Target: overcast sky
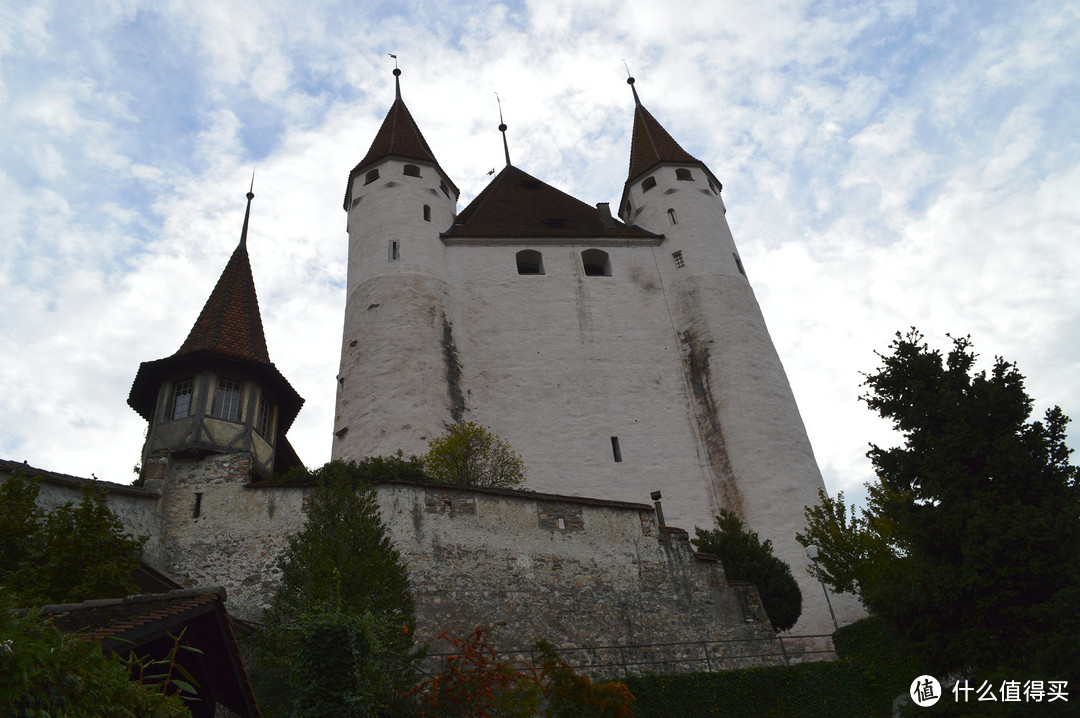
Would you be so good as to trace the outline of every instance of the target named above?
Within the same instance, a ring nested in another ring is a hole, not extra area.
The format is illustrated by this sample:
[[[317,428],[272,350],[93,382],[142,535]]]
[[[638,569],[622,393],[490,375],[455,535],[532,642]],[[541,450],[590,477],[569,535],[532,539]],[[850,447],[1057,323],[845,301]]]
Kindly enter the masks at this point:
[[[328,461],[345,295],[346,218],[341,206],[348,171],[363,156],[393,99],[392,52],[400,57],[403,96],[443,168],[462,190],[460,210],[486,185],[488,170],[503,164],[495,92],[501,97],[515,165],[586,202],[618,201],[627,172],[633,105],[622,61],[628,62],[643,102],[674,137],[722,179],[731,229],[795,392],[828,488],[858,498],[871,474],[866,444],[893,440],[885,425],[859,402],[861,371],[871,371],[896,331],[917,325],[937,347],[947,347],[946,333],[969,334],[987,364],[997,354],[1019,363],[1039,413],[1055,403],[1080,420],[1080,291],[1080,6],[1071,2],[805,2],[797,0],[675,2],[667,10],[654,0],[542,0],[535,2],[359,2],[220,0],[54,2],[0,1],[0,456],[51,470],[127,483],[133,480],[146,425],[125,401],[140,362],[169,356],[179,348],[238,240],[250,174],[257,167],[249,246],[271,358],[307,401],[289,436],[308,466]]]

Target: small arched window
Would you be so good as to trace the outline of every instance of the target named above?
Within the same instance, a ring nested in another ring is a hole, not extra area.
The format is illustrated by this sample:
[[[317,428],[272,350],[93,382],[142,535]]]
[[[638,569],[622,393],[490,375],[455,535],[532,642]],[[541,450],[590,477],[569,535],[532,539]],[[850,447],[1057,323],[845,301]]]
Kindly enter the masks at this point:
[[[404,167],[403,174],[407,176],[420,177],[420,171],[419,167],[413,164],[405,164]]]
[[[365,174],[365,185],[373,182],[379,178],[379,169],[374,169]]]
[[[694,181],[690,170],[685,168],[676,168],[676,176],[677,180],[686,181]]]
[[[541,252],[534,250],[524,250],[517,252],[516,257],[517,270],[519,275],[541,275],[545,274]]]
[[[430,222],[431,220],[431,210],[430,205],[423,205],[423,220]]]
[[[586,276],[612,276],[612,270],[609,256],[606,252],[596,249],[590,249],[582,252],[581,256],[584,269]]]
[[[667,211],[668,216],[670,221],[672,225],[677,225],[678,223],[677,217],[674,209],[670,207]]]
[[[657,183],[655,177],[647,177],[641,184],[642,192],[646,192],[650,190],[655,187]]]

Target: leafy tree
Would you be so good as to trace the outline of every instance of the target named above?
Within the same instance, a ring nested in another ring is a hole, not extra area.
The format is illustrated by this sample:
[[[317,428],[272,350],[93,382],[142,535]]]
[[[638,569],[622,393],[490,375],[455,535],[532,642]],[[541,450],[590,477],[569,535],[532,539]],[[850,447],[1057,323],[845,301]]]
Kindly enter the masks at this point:
[[[282,578],[253,647],[253,674],[265,714],[368,716],[389,711],[412,682],[413,668],[420,655],[413,647],[415,616],[406,570],[386,532],[371,485],[358,481],[359,467],[353,462],[333,461],[311,472],[310,480],[317,484],[309,498],[307,523],[302,531],[291,539],[278,564]],[[325,688],[326,696],[312,686]]]
[[[396,455],[387,457],[371,456],[350,464],[349,471],[351,479],[357,482],[372,483],[383,481],[400,479],[418,481],[430,481],[425,473],[422,460],[416,456],[404,457],[403,452],[399,450]],[[310,471],[304,467],[294,467],[284,474],[276,475],[270,480],[276,483],[316,483],[318,472]]]
[[[145,537],[135,538],[124,532],[122,525],[109,508],[105,492],[92,484],[84,486],[80,505],[66,504],[52,511],[44,511],[36,503],[41,481],[27,477],[17,470],[0,488],[0,583],[8,588],[17,601],[25,605],[71,602],[126,595],[137,592],[132,577]]]
[[[721,560],[727,579],[747,581],[756,585],[764,607],[776,631],[785,631],[794,626],[801,614],[802,602],[801,592],[789,566],[774,555],[770,540],[760,541],[757,534],[746,529],[741,519],[731,511],[722,509],[720,515],[716,516],[716,528],[707,531],[695,526],[695,537],[692,541],[698,551],[715,555]]]
[[[475,422],[463,422],[449,427],[448,433],[429,442],[429,450],[423,458],[424,469],[431,479],[440,482],[469,486],[503,488],[517,488],[526,481],[526,469],[522,459],[507,442]]]
[[[1016,366],[996,357],[989,372],[973,370],[976,358],[968,338],[954,338],[947,356],[929,348],[921,334],[914,330],[895,338],[877,371],[866,376],[864,402],[893,423],[904,439],[903,445],[888,449],[873,445],[868,453],[879,479],[870,489],[869,505],[858,518],[848,514],[841,499],[807,510],[807,531],[797,537],[805,545],[820,545],[825,579],[837,590],[856,590],[867,607],[923,653],[930,668],[939,671],[1008,670],[1035,678],[1080,677],[1080,649],[1074,639],[1080,632],[1080,495],[1077,468],[1069,464],[1070,449],[1064,444],[1067,419],[1058,407],[1046,411],[1043,421],[1029,421],[1033,405]]]

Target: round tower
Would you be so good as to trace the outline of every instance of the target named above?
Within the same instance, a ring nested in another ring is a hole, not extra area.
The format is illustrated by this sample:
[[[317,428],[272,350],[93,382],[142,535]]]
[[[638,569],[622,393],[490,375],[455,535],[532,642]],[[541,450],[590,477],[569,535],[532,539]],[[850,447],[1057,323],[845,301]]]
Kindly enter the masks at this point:
[[[350,172],[344,202],[349,240],[346,308],[332,453],[333,458],[354,458],[397,453],[422,453],[428,441],[443,432],[445,423],[460,420],[464,409],[445,271],[445,247],[439,234],[453,225],[459,191],[439,165],[401,97],[399,71],[395,68],[396,97],[366,156]]]
[[[713,526],[712,514],[722,507],[741,515],[749,529],[772,541],[776,555],[789,564],[803,592],[804,611],[795,633],[824,632],[831,627],[820,587],[805,571],[806,554],[794,535],[804,527],[803,506],[816,504],[823,482],[792,391],[726,221],[720,182],[706,166],[681,148],[641,104],[635,88],[635,115],[630,167],[620,210],[624,221],[666,236],[655,252],[680,349],[695,421],[714,479],[709,505],[701,503],[700,515],[678,519],[701,526]]]

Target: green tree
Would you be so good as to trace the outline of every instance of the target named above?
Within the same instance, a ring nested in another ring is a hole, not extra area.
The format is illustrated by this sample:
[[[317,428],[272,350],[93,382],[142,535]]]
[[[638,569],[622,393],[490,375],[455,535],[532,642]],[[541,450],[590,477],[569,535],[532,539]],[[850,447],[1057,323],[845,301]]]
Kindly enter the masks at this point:
[[[17,470],[0,488],[0,583],[7,587],[17,601],[25,605],[72,602],[131,594],[137,591],[132,578],[145,537],[135,538],[124,532],[123,526],[108,507],[106,492],[92,484],[85,485],[79,505],[68,503],[52,511],[42,510],[36,502],[40,487],[40,480],[27,477]]]
[[[412,683],[414,667],[420,656],[412,639],[416,623],[406,570],[382,523],[373,487],[357,479],[360,471],[354,462],[333,461],[311,472],[310,480],[316,484],[308,500],[308,517],[304,529],[292,539],[278,562],[282,579],[253,644],[253,675],[265,715],[342,716],[382,715],[391,710]]]
[[[517,488],[526,481],[526,469],[522,459],[507,442],[475,422],[465,422],[450,426],[446,434],[429,442],[429,450],[423,458],[424,470],[433,481],[469,486],[503,488]]]
[[[821,576],[837,590],[856,590],[866,606],[923,653],[929,668],[938,671],[1012,671],[1035,678],[1080,677],[1080,651],[1075,640],[1080,631],[1080,491],[1077,468],[1069,464],[1070,449],[1064,444],[1067,419],[1057,407],[1046,411],[1043,421],[1029,421],[1033,406],[1017,367],[997,357],[989,371],[975,371],[976,356],[967,338],[954,338],[948,355],[929,348],[921,334],[914,330],[895,338],[877,371],[866,376],[864,402],[894,424],[904,443],[891,449],[873,445],[868,453],[879,479],[871,487],[869,504],[858,519],[846,513],[841,500],[807,510],[807,531],[797,537],[804,545],[819,544],[825,569]]]
[[[732,512],[722,509],[720,515],[716,516],[716,528],[709,530],[695,527],[696,538],[691,539],[698,551],[715,555],[721,560],[727,579],[747,581],[756,585],[764,607],[775,630],[784,631],[794,626],[801,614],[802,602],[801,592],[789,566],[774,555],[770,539],[762,543],[755,532],[748,531],[739,517]]]

